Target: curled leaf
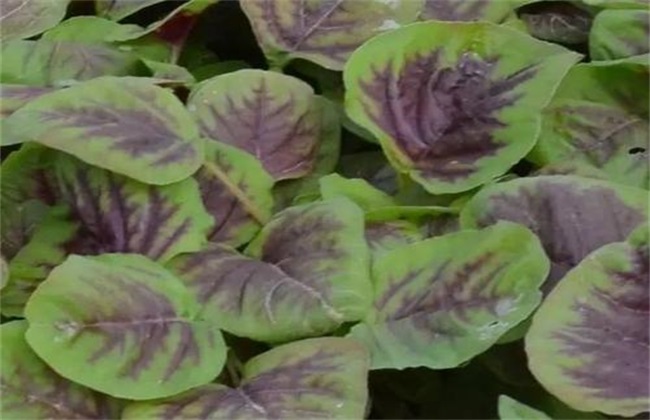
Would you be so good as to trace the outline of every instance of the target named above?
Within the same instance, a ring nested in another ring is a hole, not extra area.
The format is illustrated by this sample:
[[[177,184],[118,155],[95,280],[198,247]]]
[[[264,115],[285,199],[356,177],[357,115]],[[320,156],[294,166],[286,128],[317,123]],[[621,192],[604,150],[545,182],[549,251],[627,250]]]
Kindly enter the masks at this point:
[[[344,76],[346,88],[346,109],[351,118],[378,138],[387,157],[398,171],[406,173],[430,192],[438,194],[461,192],[478,186],[502,174],[528,153],[535,143],[539,130],[541,109],[547,104],[566,71],[579,59],[578,55],[555,45],[537,41],[517,31],[487,23],[424,22],[411,25],[376,37],[354,52],[346,65]],[[519,50],[521,54],[510,54],[511,49]]]
[[[209,382],[219,374],[225,360],[225,348],[219,329],[197,317],[200,307],[180,281],[162,267],[142,256],[130,254],[107,254],[95,257],[70,256],[65,262],[53,270],[31,297],[25,309],[25,316],[29,323],[26,339],[37,355],[63,376],[85,386],[113,396],[130,399],[148,399],[169,396]]]
[[[628,241],[606,245],[592,253],[566,275],[546,299],[535,315],[526,340],[526,347],[530,369],[544,387],[571,406],[580,410],[601,412],[629,417],[649,410],[650,388],[647,380],[650,369],[648,356],[650,320],[648,297],[650,282],[648,244],[648,229],[646,225],[636,230]]]

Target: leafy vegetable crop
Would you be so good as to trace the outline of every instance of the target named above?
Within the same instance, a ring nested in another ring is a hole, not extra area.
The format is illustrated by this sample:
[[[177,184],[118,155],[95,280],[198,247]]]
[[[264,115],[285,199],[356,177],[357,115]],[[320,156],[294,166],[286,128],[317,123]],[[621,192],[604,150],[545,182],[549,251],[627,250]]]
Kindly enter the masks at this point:
[[[565,419],[646,418],[650,413],[650,282],[648,245],[650,16],[648,0],[3,0],[0,10],[0,120],[2,153],[0,203],[0,417],[10,419],[185,419],[438,418]]]

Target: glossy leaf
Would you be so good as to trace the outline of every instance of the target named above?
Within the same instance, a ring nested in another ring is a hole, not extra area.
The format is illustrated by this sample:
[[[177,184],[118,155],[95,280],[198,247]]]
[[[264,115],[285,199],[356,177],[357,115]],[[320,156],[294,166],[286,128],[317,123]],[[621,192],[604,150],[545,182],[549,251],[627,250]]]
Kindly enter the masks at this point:
[[[526,338],[526,347],[531,371],[548,390],[573,407],[586,411],[596,411],[629,417],[649,410],[650,387],[647,380],[650,367],[647,350],[650,345],[649,333],[650,329],[648,296],[650,283],[648,244],[648,228],[646,224],[633,233],[628,241],[606,245],[592,253],[568,274],[549,295],[534,317],[532,325]]]
[[[593,60],[610,60],[650,53],[650,46],[648,40],[650,36],[650,12],[646,3],[645,10],[608,10],[600,12],[595,18],[589,41],[589,47],[590,55]]]
[[[423,366],[438,369],[453,368],[486,350],[497,341],[500,336],[526,318],[540,302],[541,294],[538,289],[548,273],[549,264],[537,239],[529,230],[517,225],[505,222],[481,231],[462,231],[403,246],[384,254],[374,262],[372,270],[375,294],[374,310],[368,315],[363,323],[353,327],[349,335],[362,341],[371,349],[373,369],[414,367]]]
[[[351,118],[378,138],[386,155],[397,170],[407,174],[431,193],[456,193],[476,187],[504,173],[531,150],[538,136],[541,110],[547,103],[567,70],[580,56],[558,46],[537,41],[517,31],[487,23],[425,22],[411,25],[376,37],[354,52],[346,65],[344,76],[346,88],[346,109]],[[510,54],[515,49],[521,54]]]
[[[200,188],[202,201],[214,220],[214,225],[208,236],[211,242],[218,242],[228,244],[235,247],[247,243],[271,217],[273,206],[273,198],[271,192],[274,181],[266,172],[258,160],[247,153],[231,146],[216,142],[209,142],[206,146],[207,151],[205,163],[195,176]]]
[[[544,413],[528,406],[505,395],[500,395],[498,402],[499,419],[504,420],[550,420],[551,418]]]
[[[498,23],[502,21],[510,14],[511,14],[519,1],[507,0],[424,0],[424,5],[420,19],[425,20],[458,21],[488,21]]]
[[[295,78],[273,72],[246,69],[214,77],[201,83],[192,93],[187,107],[195,116],[200,126],[202,134],[212,140],[226,143],[239,148],[251,154],[261,161],[267,171],[277,180],[301,177],[312,170],[321,131],[321,102],[317,102],[310,86]]]
[[[256,259],[242,255],[230,248],[222,246],[212,246],[200,252],[176,257],[170,266],[192,291],[203,306],[203,316],[233,334],[261,341],[280,342],[331,332],[344,322],[359,320],[365,315],[371,300],[370,282],[368,278],[368,252],[363,235],[363,218],[360,210],[347,200],[339,199],[289,208],[276,215],[247,249]]]
[[[90,164],[129,176],[142,182],[154,184],[167,184],[187,178],[199,168],[203,158],[203,141],[199,136],[198,129],[191,116],[173,94],[146,81],[129,78],[104,77],[79,84],[41,97],[24,106],[5,121],[20,141],[34,141],[73,155]]]
[[[64,17],[68,6],[69,0],[3,0],[2,8],[0,10],[0,39],[4,42],[8,41],[28,38],[37,35],[59,23]]]
[[[28,85],[46,87],[64,87],[79,81],[89,80],[102,76],[125,76],[131,74],[137,74],[140,64],[136,56],[109,45],[92,43],[60,41],[54,41],[46,39],[40,39],[36,41],[14,41],[3,43],[1,52],[3,59],[3,64],[0,70],[0,79],[1,83]]]
[[[241,5],[250,22],[259,44],[274,67],[284,67],[291,59],[300,58],[312,61],[328,69],[341,70],[350,54],[357,48],[378,33],[394,29],[417,19],[423,0],[397,1],[352,0],[331,0],[311,2],[292,0],[279,2],[268,0],[242,0]]]
[[[539,165],[558,164],[582,165],[604,173],[610,180],[646,189],[650,182],[648,156],[650,148],[650,138],[648,104],[648,79],[647,66],[618,62],[609,64],[581,64],[572,68],[561,84],[553,100],[543,113],[542,133],[531,157]]]
[[[29,300],[25,312],[29,325],[26,335],[27,342],[42,359],[63,376],[85,386],[113,396],[131,399],[148,399],[169,396],[212,381],[222,368],[225,357],[225,347],[219,331],[211,324],[198,318],[200,308],[179,280],[166,270],[142,256],[129,254],[107,254],[95,257],[72,256],[52,271],[47,280],[41,284]]]
[[[34,353],[25,340],[24,336],[27,329],[27,321],[14,321],[0,325],[0,337],[2,344],[0,371],[0,387],[2,391],[2,399],[0,399],[0,411],[5,419],[34,419],[38,418],[57,419],[91,419],[108,418],[103,396],[91,390],[83,387],[60,376],[46,364]]]
[[[461,213],[461,225],[466,228],[487,226],[501,220],[507,220],[527,226],[539,237],[551,262],[551,272],[543,288],[547,293],[572,268],[591,252],[609,243],[622,241],[641,223],[648,218],[648,191],[592,179],[558,175],[537,177],[515,180],[490,186],[475,195],[466,205]]]
[[[132,404],[126,408],[123,419],[156,418],[198,418],[221,419],[324,418],[347,419],[363,417],[367,398],[367,384],[368,358],[367,351],[355,341],[342,338],[318,338],[295,342],[275,348],[252,359],[245,365],[241,384],[235,389],[218,384],[210,384],[170,399]]]

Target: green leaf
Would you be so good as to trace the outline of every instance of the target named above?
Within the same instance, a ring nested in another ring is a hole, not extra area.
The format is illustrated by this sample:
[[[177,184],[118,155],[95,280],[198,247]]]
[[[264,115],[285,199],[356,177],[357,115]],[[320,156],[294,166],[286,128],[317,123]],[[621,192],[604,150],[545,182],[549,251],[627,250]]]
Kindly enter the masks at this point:
[[[647,224],[635,231],[627,241],[605,245],[592,253],[566,275],[546,299],[535,315],[526,340],[526,350],[531,371],[544,387],[574,408],[585,411],[599,411],[609,414],[629,417],[648,411],[648,396],[650,392],[646,374],[650,368],[647,350],[650,345],[648,334],[648,295],[650,283]]]
[[[1,53],[3,60],[0,70],[0,79],[1,83],[17,84],[47,87],[63,87],[79,81],[89,80],[102,76],[125,76],[131,74],[138,74],[141,65],[136,56],[112,46],[104,44],[62,41],[54,41],[46,39],[40,39],[36,41],[13,41],[2,43]]]
[[[15,138],[10,138],[9,142],[34,141],[73,155],[90,164],[116,172],[146,183],[161,185],[179,181],[193,174],[201,165],[203,158],[203,140],[199,136],[198,129],[191,116],[172,93],[149,82],[132,78],[103,77],[75,85],[69,88],[45,95],[29,103],[5,120]]]
[[[24,338],[28,323],[24,321],[14,321],[0,325],[0,337],[2,344],[0,371],[0,386],[2,390],[2,399],[0,399],[0,411],[5,419],[35,419],[39,418],[56,419],[88,419],[111,418],[107,411],[106,398],[89,389],[83,387],[60,376],[39,358],[28,345]]]
[[[323,199],[327,199],[337,197],[347,197],[365,211],[370,211],[382,207],[389,207],[398,205],[389,195],[373,187],[363,179],[347,179],[335,173],[324,177],[320,178],[320,191]]]
[[[346,109],[350,118],[378,138],[384,152],[395,169],[408,175],[432,194],[456,193],[472,189],[501,175],[528,153],[539,135],[540,111],[546,106],[564,75],[581,56],[556,45],[538,41],[515,30],[484,22],[466,23],[432,21],[413,24],[376,37],[354,52],[345,66]]]
[[[148,67],[152,74],[152,77],[162,79],[180,82],[187,85],[193,85],[196,81],[191,73],[183,67],[174,64],[144,59],[143,63]]]
[[[365,348],[352,340],[328,337],[304,340],[280,346],[258,356],[246,363],[241,384],[236,388],[230,388],[220,384],[211,384],[166,400],[135,403],[125,408],[123,419],[164,418],[170,417],[187,418],[199,417],[215,419],[288,418],[319,418],[350,419],[363,418],[368,397],[367,383],[368,357]]]
[[[206,146],[207,152],[206,159],[201,169],[194,176],[199,185],[202,201],[214,220],[214,226],[208,236],[211,242],[223,243],[236,247],[249,242],[259,230],[271,218],[273,207],[273,197],[271,193],[274,181],[264,169],[259,161],[249,154],[229,145],[216,142],[209,142]]]
[[[530,158],[540,165],[555,165],[568,164],[601,172],[612,181],[647,189],[650,182],[648,156],[650,144],[648,101],[648,74],[647,65],[615,62],[600,64],[580,64],[572,68],[561,84],[551,103],[543,112],[542,134]]]
[[[3,42],[28,38],[35,36],[54,26],[64,18],[70,0],[4,0],[0,12],[0,40]]]
[[[420,12],[422,0],[398,1],[350,0],[341,0],[325,2],[307,2],[296,0],[287,0],[280,2],[263,2],[256,0],[243,0],[240,5],[249,20],[259,44],[273,67],[284,67],[291,59],[300,58],[312,61],[328,69],[341,70],[350,54],[367,40],[379,33],[391,30],[416,20]]]
[[[501,395],[499,398],[498,403],[499,418],[503,420],[541,420],[552,419],[541,411],[532,408],[505,395]]]
[[[85,43],[89,44],[108,43],[127,40],[131,39],[143,30],[140,26],[132,24],[122,24],[106,19],[94,16],[76,16],[65,20],[56,26],[50,29],[42,35],[42,39],[46,39],[52,41],[63,41]]]
[[[0,291],[4,289],[8,282],[10,273],[9,271],[7,262],[4,256],[0,254]]]
[[[589,40],[589,50],[591,59],[595,61],[600,60],[611,60],[650,53],[648,42],[650,34],[650,12],[645,5],[645,10],[606,10],[599,13],[594,21]]]
[[[219,373],[225,361],[225,346],[219,330],[211,324],[198,317],[200,307],[180,281],[162,267],[142,256],[129,254],[107,254],[95,257],[70,256],[65,262],[52,271],[46,281],[41,284],[29,300],[24,314],[30,325],[26,334],[27,341],[41,359],[66,378],[109,395],[136,400],[166,397],[212,381]]]
[[[182,255],[172,260],[170,267],[185,283],[203,305],[203,317],[210,320],[232,334],[268,342],[282,342],[305,337],[320,335],[333,331],[345,322],[361,320],[370,306],[371,294],[369,275],[368,251],[363,234],[363,217],[359,208],[347,200],[340,198],[289,208],[275,215],[247,249],[248,256],[242,255],[230,248],[222,246],[211,246],[197,253]]]
[[[549,292],[565,274],[591,252],[608,243],[623,241],[637,226],[648,219],[648,191],[603,181],[573,176],[554,175],[526,178],[490,185],[472,197],[462,210],[460,217],[462,228],[484,227],[505,219],[526,226],[539,237],[551,262],[551,272],[543,287],[544,292]]]
[[[162,2],[166,0],[95,0],[95,7],[97,14],[112,20],[117,21],[122,19],[140,10],[152,5]]]
[[[188,103],[188,108],[194,115],[204,136],[212,140],[226,143],[239,148],[251,154],[261,161],[265,168],[276,180],[296,178],[306,175],[313,169],[317,149],[322,129],[322,102],[317,101],[312,88],[301,80],[275,72],[247,69],[214,77],[199,84],[191,93]]]
[[[375,295],[374,310],[366,318],[364,322],[353,327],[349,335],[364,342],[372,351],[372,369],[413,367],[424,366],[437,369],[454,368],[489,348],[506,332],[530,315],[540,302],[541,294],[538,289],[548,273],[549,263],[537,238],[528,230],[515,224],[504,222],[480,231],[462,231],[403,246],[383,254],[381,259],[374,261],[372,272]]]

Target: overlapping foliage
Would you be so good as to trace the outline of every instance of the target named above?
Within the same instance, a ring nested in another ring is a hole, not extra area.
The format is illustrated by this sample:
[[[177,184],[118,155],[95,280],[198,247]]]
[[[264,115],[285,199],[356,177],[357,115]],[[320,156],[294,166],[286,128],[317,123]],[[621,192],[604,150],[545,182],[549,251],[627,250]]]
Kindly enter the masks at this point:
[[[645,416],[650,411],[648,225],[649,172],[648,5],[646,0],[583,0],[548,2],[529,0],[94,0],[7,0],[0,7],[2,62],[0,74],[1,165],[0,413],[3,418],[152,418],[592,418]]]

